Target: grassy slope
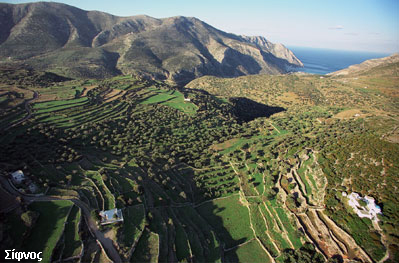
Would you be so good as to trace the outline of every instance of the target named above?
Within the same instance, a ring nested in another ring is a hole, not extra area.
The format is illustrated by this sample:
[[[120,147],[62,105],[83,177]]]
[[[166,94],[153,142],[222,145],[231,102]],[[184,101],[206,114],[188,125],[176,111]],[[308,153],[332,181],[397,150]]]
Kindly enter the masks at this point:
[[[239,201],[239,196],[231,196],[226,198],[220,199],[205,203],[197,208],[199,212],[209,223],[226,243],[226,248],[229,248],[249,240],[254,237],[249,225],[249,216],[247,208],[242,205]]]
[[[147,230],[145,230],[143,235],[140,239],[130,261],[131,262],[158,262],[159,248],[158,243],[159,245],[159,236],[156,234]]]
[[[43,252],[43,261],[48,262],[55,247],[59,239],[62,234],[64,227],[64,223],[70,209],[73,203],[69,201],[50,201],[48,202],[36,202],[30,205],[30,209],[31,209],[40,213],[40,215],[30,235],[26,241],[26,251],[30,251]]]
[[[152,94],[140,103],[145,104],[151,104],[158,103],[178,109],[187,114],[195,114],[198,108],[196,105],[190,102],[186,102],[185,103],[183,94],[181,92],[174,90],[152,89],[151,88]]]
[[[264,263],[273,262],[266,254],[256,240],[253,240],[248,243],[233,250],[226,253],[226,261],[229,262],[236,262],[238,259],[238,262],[254,262]]]
[[[74,256],[78,256],[81,251],[82,247],[82,245],[79,234],[79,223],[81,219],[81,213],[80,208],[76,207],[78,206],[73,206],[73,207],[68,217],[67,224],[66,224],[64,233],[65,235],[65,247],[63,253],[63,258],[73,257]]]
[[[144,228],[145,222],[146,222],[144,212],[144,208],[142,205],[138,205],[140,206],[129,207],[123,210],[124,222],[123,226],[120,230],[122,231],[123,235],[123,239],[120,243],[127,247],[131,246],[135,240],[137,240]]]

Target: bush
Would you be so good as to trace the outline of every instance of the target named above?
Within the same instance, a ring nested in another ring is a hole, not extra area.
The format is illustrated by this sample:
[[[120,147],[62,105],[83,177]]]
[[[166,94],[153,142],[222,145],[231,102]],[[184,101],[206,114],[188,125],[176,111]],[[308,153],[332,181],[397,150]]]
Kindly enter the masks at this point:
[[[21,214],[21,219],[27,227],[31,228],[32,227],[39,216],[39,213],[34,211],[27,211]]]

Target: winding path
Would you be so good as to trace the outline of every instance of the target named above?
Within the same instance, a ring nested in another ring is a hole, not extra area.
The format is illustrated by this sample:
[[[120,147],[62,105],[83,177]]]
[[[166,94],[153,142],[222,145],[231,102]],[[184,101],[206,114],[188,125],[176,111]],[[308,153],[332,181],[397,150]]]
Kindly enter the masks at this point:
[[[22,123],[31,117],[32,113],[32,111],[29,105],[31,103],[39,97],[39,93],[36,91],[32,91],[34,92],[33,97],[33,98],[26,100],[25,101],[24,105],[25,109],[28,114],[22,119],[13,124],[10,125],[4,129],[5,131]]]

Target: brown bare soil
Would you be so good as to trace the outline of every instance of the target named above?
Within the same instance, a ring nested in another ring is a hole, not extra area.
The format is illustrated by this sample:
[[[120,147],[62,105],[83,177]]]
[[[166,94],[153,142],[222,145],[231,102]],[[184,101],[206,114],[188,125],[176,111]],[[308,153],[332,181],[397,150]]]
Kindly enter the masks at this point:
[[[5,87],[0,87],[0,93],[5,93],[15,91],[13,92],[22,93],[24,94],[24,99],[29,99],[33,98],[33,96],[34,92],[32,90],[19,88],[14,86],[7,86]]]
[[[319,215],[321,220],[324,222],[337,238],[339,240],[345,245],[348,251],[348,253],[347,257],[352,259],[357,258],[361,259],[364,262],[372,262],[371,258],[366,254],[362,248],[358,246],[353,238],[347,233],[336,225],[334,221],[329,218],[324,212],[319,211],[318,214]]]
[[[104,102],[110,102],[115,100],[123,96],[126,92],[126,91],[119,90],[115,89],[112,90],[112,91],[107,94],[106,95],[104,98]]]
[[[303,99],[302,101],[301,99],[296,93],[292,92],[286,92],[281,95],[282,96],[277,97],[277,100],[280,101],[285,104],[295,104],[302,103]]]
[[[81,96],[82,97],[87,96],[87,93],[91,90],[97,87],[96,85],[92,85],[94,86],[89,86],[85,87]]]
[[[387,141],[394,143],[399,143],[399,134],[394,134],[396,135],[391,135],[387,137],[386,138]]]
[[[351,110],[347,110],[337,113],[339,114],[334,115],[335,118],[342,119],[354,118],[356,114],[358,114],[360,115],[356,117],[361,117],[363,116],[362,112],[358,109],[349,109]]]
[[[399,97],[399,92],[398,88],[379,88],[379,91],[385,95],[389,97],[395,97],[395,98]],[[399,83],[399,78],[398,81]]]
[[[37,102],[43,102],[56,100],[57,98],[56,94],[41,94],[39,98],[38,97]]]
[[[107,238],[111,239],[112,240],[116,240],[116,231],[113,229],[109,229],[105,232],[104,233],[104,237]]]
[[[222,143],[216,144],[211,146],[210,148],[214,150],[222,150],[230,147],[239,140],[238,138],[234,138],[234,139],[229,140]]]
[[[32,99],[34,95],[34,92],[30,90],[26,89],[19,88],[14,86],[4,86],[0,87],[0,94],[5,94],[9,92],[23,93],[23,97],[21,98],[15,98],[8,102],[8,107],[14,107],[22,103],[26,100]]]

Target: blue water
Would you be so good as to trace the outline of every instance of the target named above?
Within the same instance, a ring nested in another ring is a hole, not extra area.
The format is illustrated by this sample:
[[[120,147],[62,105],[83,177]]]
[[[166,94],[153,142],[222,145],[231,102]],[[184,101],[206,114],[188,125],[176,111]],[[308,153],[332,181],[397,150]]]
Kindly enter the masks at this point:
[[[349,67],[351,65],[358,64],[363,62],[369,59],[385,57],[391,55],[389,54],[368,52],[348,51],[325,49],[302,47],[296,47],[292,46],[288,47],[304,65],[304,68],[299,68],[298,71],[322,75]]]

